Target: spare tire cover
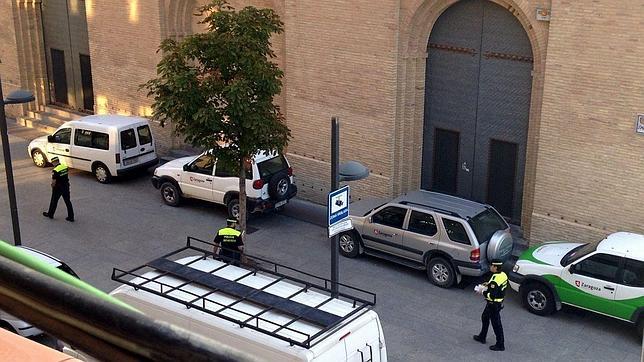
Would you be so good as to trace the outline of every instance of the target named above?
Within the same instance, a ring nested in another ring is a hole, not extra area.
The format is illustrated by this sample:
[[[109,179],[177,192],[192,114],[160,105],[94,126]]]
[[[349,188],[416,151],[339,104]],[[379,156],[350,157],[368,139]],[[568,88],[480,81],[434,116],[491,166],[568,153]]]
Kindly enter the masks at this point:
[[[490,240],[488,244],[487,251],[487,256],[488,260],[496,259],[500,259],[504,261],[508,260],[511,254],[513,247],[513,239],[510,232],[505,230],[497,230],[493,235]]]

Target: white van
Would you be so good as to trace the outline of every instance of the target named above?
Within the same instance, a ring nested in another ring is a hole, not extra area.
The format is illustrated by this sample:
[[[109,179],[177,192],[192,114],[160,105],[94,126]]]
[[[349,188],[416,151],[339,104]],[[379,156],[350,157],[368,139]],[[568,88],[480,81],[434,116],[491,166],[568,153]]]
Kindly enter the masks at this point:
[[[143,118],[117,115],[92,115],[68,122],[59,127],[53,135],[45,136],[34,139],[28,146],[28,153],[37,167],[45,167],[51,158],[56,156],[68,167],[92,172],[100,183],[109,183],[113,176],[119,176],[132,171],[153,166],[158,163],[154,140],[147,119]]]
[[[110,294],[138,309],[153,319],[163,320],[245,352],[263,361],[387,361],[386,347],[381,324],[377,314],[371,308],[375,303],[375,294],[341,284],[339,297],[331,297],[328,280],[259,258],[251,257],[255,265],[245,264],[236,266],[219,259],[214,259],[211,252],[191,245],[198,239],[188,238],[188,246],[130,271],[114,269],[111,279],[124,283]],[[324,283],[307,282],[313,278]],[[181,257],[185,252],[193,256]],[[360,295],[356,298],[348,293]]]

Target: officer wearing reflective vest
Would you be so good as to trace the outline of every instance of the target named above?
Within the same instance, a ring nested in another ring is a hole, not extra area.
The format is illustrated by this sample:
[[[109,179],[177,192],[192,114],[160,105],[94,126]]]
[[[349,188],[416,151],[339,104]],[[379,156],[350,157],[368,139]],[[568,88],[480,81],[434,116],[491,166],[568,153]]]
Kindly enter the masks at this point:
[[[72,222],[74,221],[74,213],[71,201],[70,200],[70,186],[68,174],[68,167],[60,162],[58,157],[52,157],[50,161],[53,165],[51,186],[52,188],[52,194],[48,211],[43,213],[44,217],[53,218],[59,200],[61,195],[67,208],[67,216],[66,220]]]
[[[480,289],[486,301],[486,306],[481,316],[482,326],[480,333],[473,336],[474,340],[484,344],[486,341],[486,337],[490,322],[496,337],[496,343],[488,348],[494,351],[505,351],[503,329],[500,316],[500,312],[503,307],[503,302],[505,294],[505,290],[508,284],[508,276],[501,270],[503,263],[501,260],[495,259],[491,261],[491,268],[492,275],[488,282],[484,283]]]
[[[241,235],[241,232],[235,229],[236,223],[236,219],[227,219],[227,226],[218,230],[217,234],[214,239],[215,247],[214,253],[224,257],[224,261],[230,262],[231,261],[236,264],[241,260],[241,255],[243,251],[243,243]]]

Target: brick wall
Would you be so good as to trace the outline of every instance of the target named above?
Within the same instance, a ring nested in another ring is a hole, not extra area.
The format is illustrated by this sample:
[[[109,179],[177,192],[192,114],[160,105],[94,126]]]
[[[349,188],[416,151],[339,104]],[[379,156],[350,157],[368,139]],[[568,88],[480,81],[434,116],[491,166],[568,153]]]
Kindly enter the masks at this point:
[[[145,90],[140,90],[138,86],[156,76],[156,66],[161,56],[156,52],[160,43],[160,10],[158,1],[136,0],[114,0],[110,1],[86,1],[86,9],[94,88],[96,114],[113,113],[144,116],[151,115],[150,103]],[[174,142],[169,125],[162,129],[158,124],[152,124],[153,132],[157,140],[158,151],[162,154],[172,147]]]
[[[545,83],[535,195],[533,240],[538,241],[567,236],[575,241],[618,230],[644,232],[642,217],[644,213],[644,175],[644,135],[637,135],[634,130],[636,113],[644,113],[644,45],[642,41],[644,2],[600,0],[588,2],[553,0]]]
[[[13,0],[0,0],[0,48],[2,51],[0,54],[0,79],[2,82],[2,91],[5,96],[10,92],[20,87],[21,82],[20,77],[17,43],[15,31]],[[14,106],[7,106],[5,109],[8,116],[14,116],[18,115],[20,110]]]

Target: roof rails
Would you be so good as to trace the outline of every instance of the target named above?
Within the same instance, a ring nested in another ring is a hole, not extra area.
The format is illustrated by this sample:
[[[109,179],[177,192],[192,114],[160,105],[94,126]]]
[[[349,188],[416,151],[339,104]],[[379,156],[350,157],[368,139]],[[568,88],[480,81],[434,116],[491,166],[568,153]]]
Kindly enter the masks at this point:
[[[426,204],[418,203],[410,201],[400,201],[399,203],[403,205],[419,206],[436,211],[447,214],[452,216],[461,218],[460,214],[456,212],[440,208],[427,205]]]
[[[258,257],[245,254],[246,260],[242,263],[215,254],[211,251],[214,244],[188,236],[186,246],[143,265],[128,271],[113,268],[112,279],[131,286],[136,290],[140,289],[237,324],[243,328],[248,328],[308,349],[330,335],[329,331],[338,328],[341,323],[356,318],[370,310],[377,300],[374,293],[339,283],[340,293],[334,298],[332,293],[330,280]],[[336,299],[351,303],[352,310],[345,315],[337,315],[318,308]],[[313,306],[295,301],[293,298],[311,290],[326,296],[323,301]],[[266,289],[281,282],[286,282],[297,287],[297,291],[285,297],[271,293]],[[214,274],[232,264],[249,271],[232,280]],[[276,279],[259,288],[254,288],[240,282],[247,278],[259,274]],[[223,264],[212,270],[206,271],[190,266],[208,257],[215,257]],[[312,335],[294,328],[294,322],[303,322],[320,329]],[[250,313],[239,308],[240,302],[248,302],[263,309],[257,313]],[[280,313],[289,317],[282,322],[267,319],[264,315],[268,312]],[[182,255],[196,257],[187,263],[178,263],[168,258]],[[216,292],[234,300],[230,303],[226,304],[211,299]],[[171,285],[161,280],[162,276],[183,280],[180,284]],[[177,291],[190,295],[190,300],[182,299],[170,294]],[[208,292],[198,294],[189,290],[189,286],[196,286]],[[209,251],[193,244],[203,243],[210,246]],[[157,276],[151,277],[142,276],[149,272],[156,272]],[[231,317],[232,312],[242,318]],[[361,294],[356,296],[350,294]]]

